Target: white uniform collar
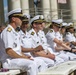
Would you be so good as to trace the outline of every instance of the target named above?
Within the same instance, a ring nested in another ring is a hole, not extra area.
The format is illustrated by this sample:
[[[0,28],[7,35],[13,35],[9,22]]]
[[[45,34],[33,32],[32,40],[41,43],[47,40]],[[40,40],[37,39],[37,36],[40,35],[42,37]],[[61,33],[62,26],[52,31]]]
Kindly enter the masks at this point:
[[[74,33],[66,32],[69,34],[73,34]]]
[[[26,34],[24,33],[21,29],[20,32],[23,36],[25,34],[26,35],[28,32],[26,30]]]
[[[32,31],[35,33],[36,33],[34,29],[32,27]]]

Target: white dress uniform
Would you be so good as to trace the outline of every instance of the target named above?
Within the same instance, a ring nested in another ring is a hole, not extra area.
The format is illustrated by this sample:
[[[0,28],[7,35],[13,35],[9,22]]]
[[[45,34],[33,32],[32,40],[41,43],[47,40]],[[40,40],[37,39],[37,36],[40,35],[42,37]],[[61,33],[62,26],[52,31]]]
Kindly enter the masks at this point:
[[[76,39],[73,33],[67,32],[65,37],[65,41],[68,42],[72,42],[72,41],[76,42]],[[71,46],[74,47],[74,45]]]
[[[47,39],[45,35],[44,31],[40,30],[38,33],[39,36],[43,46],[44,50],[47,50],[51,53],[54,54],[53,50],[52,49],[48,43],[47,44]],[[55,63],[56,65],[61,63],[65,61],[61,58],[57,56],[55,56],[55,61],[56,59]],[[47,52],[48,51],[46,51],[46,52]]]
[[[72,42],[72,41],[76,42],[76,39],[73,33],[67,32],[65,37],[65,41],[68,42]],[[70,55],[70,60],[72,60],[76,59],[76,54],[68,52],[67,53],[69,57]],[[74,45],[71,45],[71,47],[74,47]]]
[[[65,36],[65,41],[68,42],[72,42],[72,41],[76,42],[76,39],[73,33],[69,32],[67,32]],[[68,23],[67,28],[66,26],[67,29],[72,27],[73,29],[74,27],[73,23]],[[74,45],[71,46],[74,47]]]
[[[34,29],[31,29],[29,32],[32,38],[33,42],[33,47],[38,47],[36,46],[42,45],[40,38],[38,35],[38,33],[37,35]],[[43,57],[38,57],[41,59],[43,59],[48,66],[53,66],[54,65],[54,61],[51,59]]]
[[[3,31],[1,34],[1,38],[2,42],[1,41],[2,45],[2,48],[0,52],[1,53],[0,57],[1,55],[1,60],[3,64],[3,68],[12,69],[19,69],[25,72],[26,71],[27,71],[27,75],[37,75],[37,65],[35,61],[34,63],[34,61],[22,58],[13,58],[8,55],[5,50],[5,49],[9,48],[13,48],[11,49],[17,53],[17,54],[22,55],[21,52],[21,47],[19,35],[14,29],[11,25],[8,25]]]
[[[49,48],[49,44],[47,43],[47,39],[46,39],[44,31],[40,30],[38,33],[38,35],[41,41],[43,47],[45,51],[46,53]],[[52,54],[52,50],[51,48],[51,52]]]
[[[69,56],[67,55],[62,51],[56,51],[55,48],[57,46],[55,42],[53,40],[56,38],[60,40],[63,38],[61,37],[59,32],[56,32],[52,29],[50,29],[46,35],[47,41],[50,46],[54,52],[55,55],[61,58],[65,61],[68,61],[69,60]]]
[[[29,33],[26,31],[26,34],[22,32],[24,31],[20,30],[19,34],[20,34],[21,43],[22,47],[27,48],[32,48],[33,47],[32,44],[32,39]],[[37,64],[39,71],[39,72],[42,71],[46,70],[47,66],[45,62],[37,57],[33,57],[30,52],[24,52],[24,54],[32,56],[30,57],[34,59],[34,60]]]

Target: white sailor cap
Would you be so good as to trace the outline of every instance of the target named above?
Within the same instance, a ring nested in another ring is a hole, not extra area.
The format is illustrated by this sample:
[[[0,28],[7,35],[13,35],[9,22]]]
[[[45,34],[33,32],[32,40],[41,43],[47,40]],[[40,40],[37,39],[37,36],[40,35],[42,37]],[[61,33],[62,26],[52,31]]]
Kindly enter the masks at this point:
[[[32,22],[42,23],[44,18],[43,15],[37,15],[31,19],[30,24],[34,23]]]
[[[25,17],[21,20],[24,22],[29,22],[30,18],[30,15],[26,13],[23,13],[23,17]]]
[[[8,13],[7,15],[8,17],[13,16],[23,16],[22,13],[22,12],[21,8],[18,8],[13,10],[9,12]]]
[[[28,17],[26,18],[30,19],[30,15],[26,13],[23,13],[23,16]]]
[[[52,20],[52,24],[54,24],[59,27],[61,27],[61,25],[63,21],[62,19],[54,19],[56,20]]]
[[[69,24],[68,22],[67,28],[73,28],[74,26],[74,25],[71,21]]]
[[[57,20],[52,20],[52,22],[59,24],[60,24],[64,21],[61,19],[55,19]]]
[[[62,24],[62,27],[66,27],[67,25],[66,21],[65,23],[64,21]]]

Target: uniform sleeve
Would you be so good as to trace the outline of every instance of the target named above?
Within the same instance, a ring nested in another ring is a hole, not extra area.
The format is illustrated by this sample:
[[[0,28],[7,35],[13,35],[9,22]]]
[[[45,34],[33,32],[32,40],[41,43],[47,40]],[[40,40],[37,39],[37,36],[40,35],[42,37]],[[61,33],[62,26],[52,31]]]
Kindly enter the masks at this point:
[[[65,40],[68,42],[72,42],[73,40],[71,36],[72,35],[66,35]]]
[[[53,41],[55,38],[55,37],[53,32],[49,32],[46,34],[46,38]]]
[[[2,37],[6,50],[8,48],[13,48],[14,41],[14,37],[12,33],[13,32],[11,32],[5,31],[7,32],[3,32]]]

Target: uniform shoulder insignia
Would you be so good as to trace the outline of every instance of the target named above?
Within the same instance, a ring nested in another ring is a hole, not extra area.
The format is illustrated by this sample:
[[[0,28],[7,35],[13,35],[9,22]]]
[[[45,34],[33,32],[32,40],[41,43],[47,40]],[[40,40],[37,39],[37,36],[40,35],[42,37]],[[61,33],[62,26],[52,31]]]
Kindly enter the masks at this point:
[[[8,27],[7,31],[11,32],[12,30],[12,28]]]
[[[51,34],[53,31],[54,30],[50,30]]]
[[[36,33],[32,32],[31,31],[31,35],[34,35]]]

